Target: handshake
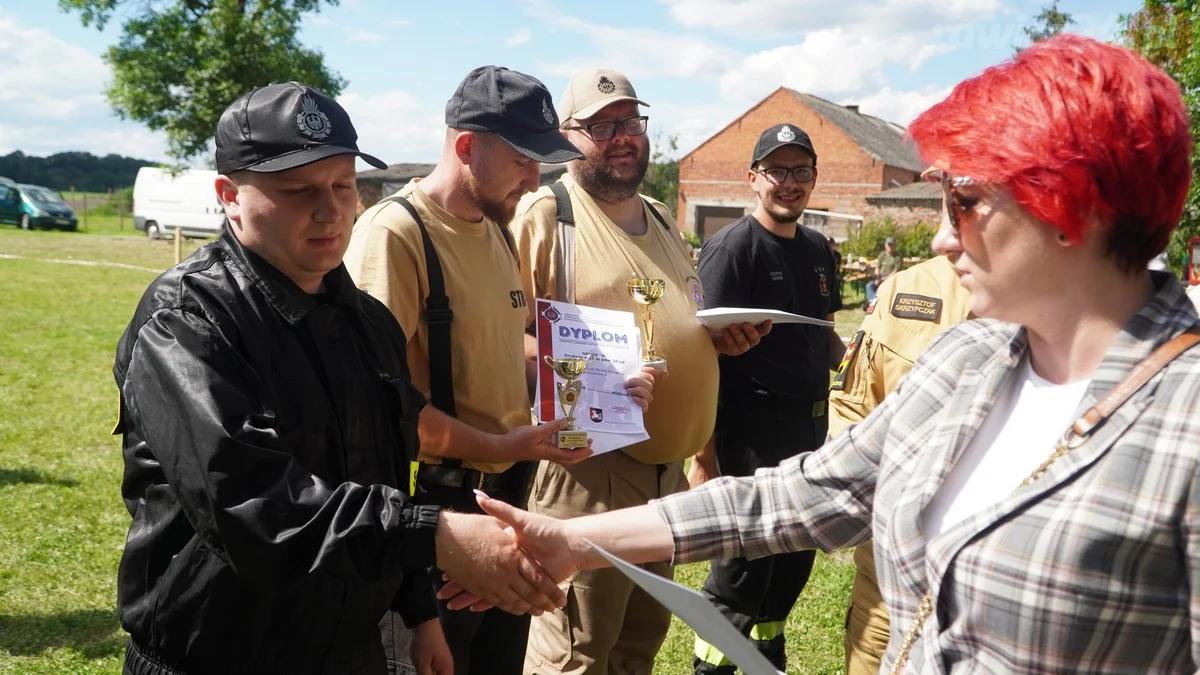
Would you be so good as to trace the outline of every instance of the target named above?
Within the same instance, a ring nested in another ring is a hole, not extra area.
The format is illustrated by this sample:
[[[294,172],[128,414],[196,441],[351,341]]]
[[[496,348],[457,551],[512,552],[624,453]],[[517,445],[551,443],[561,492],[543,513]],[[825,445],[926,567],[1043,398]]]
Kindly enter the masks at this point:
[[[540,614],[563,606],[567,599],[559,584],[580,570],[601,565],[602,557],[587,554],[591,547],[570,532],[569,522],[529,513],[489,497],[477,490],[477,501],[488,515],[479,515],[443,512],[436,536],[437,564],[444,571],[443,580],[447,582],[438,593],[438,599],[448,600],[450,609],[480,611],[497,607],[514,614]]]

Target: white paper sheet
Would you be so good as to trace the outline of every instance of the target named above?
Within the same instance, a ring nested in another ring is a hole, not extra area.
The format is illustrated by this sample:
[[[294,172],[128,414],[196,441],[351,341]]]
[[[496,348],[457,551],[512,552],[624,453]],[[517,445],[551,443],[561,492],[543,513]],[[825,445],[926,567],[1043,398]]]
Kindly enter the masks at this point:
[[[720,330],[729,325],[736,323],[749,323],[753,325],[757,325],[767,320],[771,320],[775,323],[797,323],[833,327],[834,323],[826,320],[770,309],[736,308],[721,307],[702,310],[696,313],[697,319],[706,327],[712,330]]]
[[[700,593],[626,562],[589,541],[592,546],[619,570],[694,630],[696,634],[719,650],[746,675],[781,675],[750,641],[745,637]]]
[[[544,362],[544,356],[563,357],[595,357],[580,379],[583,387],[575,412],[575,426],[587,430],[595,455],[607,452],[648,439],[641,410],[625,390],[624,381],[640,371],[640,334],[633,313],[602,309],[538,299],[536,303],[537,315],[535,323],[538,347],[538,375],[535,407],[538,419],[544,422],[565,417],[557,398],[557,383],[562,382]]]

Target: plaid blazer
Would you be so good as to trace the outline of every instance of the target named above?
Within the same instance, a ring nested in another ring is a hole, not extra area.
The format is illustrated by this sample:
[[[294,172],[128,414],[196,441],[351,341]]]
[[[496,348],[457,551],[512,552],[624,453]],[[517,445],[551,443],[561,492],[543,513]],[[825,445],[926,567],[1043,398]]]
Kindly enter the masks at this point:
[[[1012,324],[983,319],[959,325],[938,338],[890,397],[864,421],[815,452],[804,454],[748,478],[720,478],[694,490],[654,502],[674,533],[676,563],[741,556],[751,558],[805,549],[836,550],[873,538],[881,591],[892,616],[890,645],[881,669],[888,671],[921,597],[931,589],[936,607],[912,652],[907,673],[986,672],[994,673],[1082,671],[1099,673],[1195,672],[1200,656],[1200,347],[1183,354],[1122,406],[1088,441],[1060,459],[1033,484],[926,541],[920,516],[1029,347],[1025,330]],[[1167,274],[1154,273],[1155,294],[1121,331],[1094,375],[1077,416],[1103,396],[1156,347],[1200,321],[1178,282]]]

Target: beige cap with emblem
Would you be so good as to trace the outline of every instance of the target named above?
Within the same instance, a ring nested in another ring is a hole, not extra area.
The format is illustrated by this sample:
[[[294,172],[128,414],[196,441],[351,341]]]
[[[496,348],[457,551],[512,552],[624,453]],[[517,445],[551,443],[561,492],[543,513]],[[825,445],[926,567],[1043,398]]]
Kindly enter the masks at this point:
[[[630,100],[647,107],[650,105],[637,98],[636,92],[626,76],[616,70],[605,68],[596,68],[579,73],[571,80],[559,101],[559,116],[562,127],[566,127],[568,122],[586,120],[608,105],[616,102]]]

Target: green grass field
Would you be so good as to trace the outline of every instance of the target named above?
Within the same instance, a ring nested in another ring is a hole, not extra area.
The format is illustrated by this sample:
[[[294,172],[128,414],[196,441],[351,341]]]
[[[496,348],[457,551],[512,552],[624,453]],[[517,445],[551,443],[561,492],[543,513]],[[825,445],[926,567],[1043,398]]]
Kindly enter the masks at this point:
[[[0,674],[118,674],[124,639],[114,608],[116,570],[130,518],[119,495],[122,464],[117,439],[109,435],[116,413],[116,391],[110,368],[116,343],[146,285],[173,261],[173,246],[167,242],[150,242],[143,236],[97,236],[47,231],[27,232],[0,227],[0,312],[5,328],[0,334],[0,425],[0,659]],[[792,673],[837,673],[842,671],[842,625],[853,569],[845,552],[831,557],[819,556],[817,569],[786,627]],[[675,621],[654,672],[672,674],[689,673],[694,636]],[[689,565],[677,570],[677,579],[697,588],[704,579],[706,565]],[[186,241],[185,256],[203,242]],[[861,309],[856,318],[847,317],[852,332],[861,318]],[[118,263],[124,267],[79,263]]]

